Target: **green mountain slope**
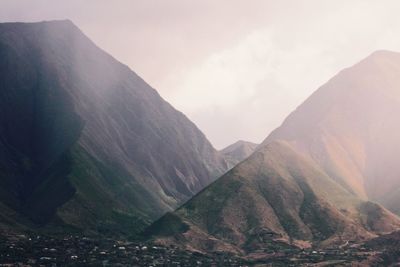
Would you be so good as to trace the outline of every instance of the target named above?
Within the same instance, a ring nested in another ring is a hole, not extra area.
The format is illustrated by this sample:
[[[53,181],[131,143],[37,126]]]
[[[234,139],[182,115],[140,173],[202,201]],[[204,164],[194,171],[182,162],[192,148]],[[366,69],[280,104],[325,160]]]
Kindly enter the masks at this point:
[[[162,99],[157,92],[126,66],[120,63],[100,49],[68,20],[36,23],[0,23],[0,204],[37,225],[64,225],[77,229],[116,233],[137,231],[162,214],[177,207],[211,182],[227,169],[226,163],[198,128],[182,114]]]
[[[327,246],[338,245],[348,241],[359,242],[383,233],[392,231],[400,227],[400,219],[379,205],[359,199],[345,190],[311,161],[296,152],[288,143],[281,141],[271,143],[255,153],[201,192],[172,214],[166,215],[148,229],[146,234],[155,237],[158,242],[177,244],[190,249],[209,250],[225,250],[242,253],[273,247],[282,244],[304,247],[311,246]]]

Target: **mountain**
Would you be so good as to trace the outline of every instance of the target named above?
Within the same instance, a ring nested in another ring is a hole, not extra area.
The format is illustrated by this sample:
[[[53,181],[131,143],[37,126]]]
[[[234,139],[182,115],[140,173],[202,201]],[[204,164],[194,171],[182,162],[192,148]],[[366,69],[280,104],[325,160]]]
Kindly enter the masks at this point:
[[[395,212],[400,202],[396,202],[400,183],[398,167],[395,163],[399,152],[400,118],[394,114],[400,114],[400,54],[380,50],[352,67],[344,70],[325,84],[291,114],[280,127],[271,133],[252,155],[198,194],[173,213],[168,213],[146,230],[146,234],[161,243],[178,245],[186,248],[205,251],[222,250],[240,253],[277,249],[289,246],[304,247],[312,246],[323,247],[337,246],[347,242],[361,242],[400,229],[400,219],[382,205]]]
[[[395,213],[400,214],[400,167],[398,160],[400,153],[400,117],[394,114],[400,114],[400,53],[385,51],[377,51],[351,68],[345,69],[323,86],[293,112],[263,143],[264,145],[277,140],[285,140],[289,142],[301,153],[309,158],[322,168],[330,177],[339,183],[349,192],[363,199],[367,199],[378,202]]]
[[[166,244],[177,244],[189,249],[206,251],[225,250],[237,253],[247,253],[260,250],[291,246],[308,247],[312,245],[324,247],[338,245],[347,241],[361,242],[382,233],[390,232],[400,227],[400,219],[377,204],[362,200],[346,191],[343,187],[332,179],[314,163],[294,150],[286,141],[275,141],[263,147],[186,203],[176,211],[166,215],[147,229],[146,235],[155,236],[158,242]]]
[[[228,162],[229,168],[231,168],[248,157],[249,156],[255,151],[258,145],[258,144],[253,143],[241,140],[240,140],[233,144],[232,144],[225,148],[220,151],[224,157],[227,162]]]
[[[53,21],[36,23],[0,23],[0,208],[2,214],[13,214],[7,220],[0,216],[4,225],[27,224],[65,226],[75,229],[91,230],[104,233],[125,232],[136,232],[166,211],[174,209],[207,185],[227,169],[227,164],[202,133],[188,118],[161,98],[157,92],[131,70],[100,49],[90,40],[70,21]]]

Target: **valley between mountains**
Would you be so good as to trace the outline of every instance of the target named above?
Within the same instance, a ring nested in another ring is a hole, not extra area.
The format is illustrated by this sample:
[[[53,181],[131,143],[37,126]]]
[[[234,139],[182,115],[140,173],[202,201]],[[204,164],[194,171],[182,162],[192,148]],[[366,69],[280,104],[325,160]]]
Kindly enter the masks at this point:
[[[399,150],[399,117],[392,114],[400,114],[400,80],[396,78],[400,68],[400,54],[386,51],[377,51],[362,61],[338,74],[320,88],[288,117],[281,126],[271,133],[253,154],[174,212],[163,217],[153,230],[160,242],[178,243],[186,247],[204,250],[226,249],[243,253],[266,248],[271,240],[297,246],[333,246],[347,241],[362,242],[381,234],[393,232],[399,228],[398,207],[399,173],[396,154]],[[159,229],[167,229],[166,233]]]

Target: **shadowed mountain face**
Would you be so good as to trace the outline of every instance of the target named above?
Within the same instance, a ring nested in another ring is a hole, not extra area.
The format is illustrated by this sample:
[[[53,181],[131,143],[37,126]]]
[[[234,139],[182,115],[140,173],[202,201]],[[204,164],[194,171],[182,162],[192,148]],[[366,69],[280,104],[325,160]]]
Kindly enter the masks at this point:
[[[242,161],[251,155],[256,149],[258,145],[254,143],[249,142],[241,140],[225,148],[220,151],[228,163],[229,167],[229,168],[233,167],[238,163]]]
[[[100,231],[113,231],[118,223],[118,229],[135,230],[186,200],[223,173],[227,167],[225,162],[195,125],[161,98],[158,93],[133,72],[97,47],[68,20],[27,24],[21,23],[0,23],[0,202],[8,209],[25,215],[35,222],[44,223],[59,221],[78,228],[89,228]]]
[[[400,210],[398,196],[400,180],[400,168],[396,163],[400,149],[400,118],[395,114],[400,114],[400,54],[387,52],[377,52],[353,67],[343,71],[324,85],[287,118],[281,127],[274,131],[252,155],[197,195],[174,213],[168,214],[147,229],[147,233],[161,243],[175,243],[190,249],[211,250],[228,250],[240,253],[285,245],[306,246],[329,246],[350,241],[359,242],[400,228],[400,221],[398,217],[380,205],[370,201],[377,201],[396,213]]]

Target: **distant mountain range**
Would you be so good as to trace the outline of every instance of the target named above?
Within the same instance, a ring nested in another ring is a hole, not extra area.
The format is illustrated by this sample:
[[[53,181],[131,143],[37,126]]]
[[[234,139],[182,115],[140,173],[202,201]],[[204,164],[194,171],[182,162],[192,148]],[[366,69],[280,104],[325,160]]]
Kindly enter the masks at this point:
[[[253,143],[241,140],[225,148],[220,151],[224,157],[228,164],[229,168],[234,167],[234,166],[248,157],[255,151],[258,145],[258,144]]]
[[[321,247],[338,246],[346,242],[363,242],[378,235],[400,229],[400,218],[394,214],[400,212],[400,166],[398,162],[400,151],[400,101],[400,54],[386,51],[378,51],[356,65],[341,72],[320,88],[288,117],[279,128],[272,132],[252,155],[186,203],[175,212],[166,215],[147,229],[147,233],[161,243],[174,243],[186,248],[205,251],[226,250],[239,253],[245,253],[266,248],[291,246],[304,247],[312,246]]]
[[[42,225],[104,233],[116,233],[131,234],[137,232],[167,211],[171,211],[187,200],[226,171],[228,166],[222,155],[216,151],[200,130],[184,115],[162,99],[156,91],[131,70],[100,49],[91,41],[70,21],[54,21],[35,23],[0,23],[0,229]]]

